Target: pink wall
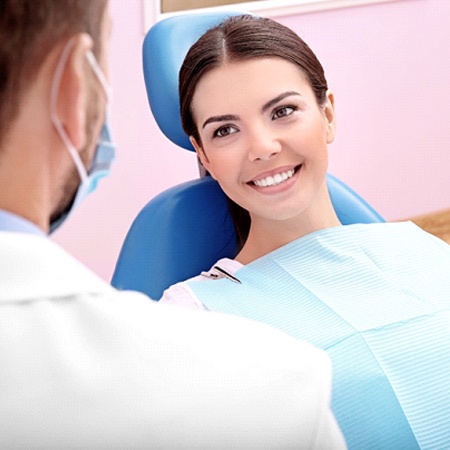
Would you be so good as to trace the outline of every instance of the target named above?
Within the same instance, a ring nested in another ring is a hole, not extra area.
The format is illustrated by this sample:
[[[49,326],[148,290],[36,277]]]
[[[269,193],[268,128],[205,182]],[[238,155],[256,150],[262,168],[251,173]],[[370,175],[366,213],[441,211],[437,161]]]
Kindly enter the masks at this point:
[[[450,146],[448,136],[450,129],[450,3],[445,0],[401,0],[394,2],[278,18],[283,23],[291,27],[307,41],[323,63],[330,86],[335,93],[338,118],[337,140],[330,147],[330,171],[353,187],[389,220],[399,219],[426,212],[450,207]],[[111,80],[113,91],[111,122],[114,137],[118,145],[118,158],[110,177],[102,182],[97,192],[85,201],[53,238],[65,248],[106,280],[110,280],[121,245],[132,220],[149,199],[169,187],[197,176],[195,156],[176,147],[163,138],[151,116],[147,102],[141,67],[141,48],[143,37],[143,14],[141,0],[110,0],[113,25],[111,44]]]

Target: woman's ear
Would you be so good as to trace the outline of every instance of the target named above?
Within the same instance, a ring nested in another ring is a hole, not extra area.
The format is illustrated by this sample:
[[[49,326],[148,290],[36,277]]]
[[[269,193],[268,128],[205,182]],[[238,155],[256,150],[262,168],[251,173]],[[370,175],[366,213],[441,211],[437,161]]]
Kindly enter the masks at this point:
[[[86,132],[87,110],[89,95],[89,85],[90,79],[87,75],[86,53],[92,48],[92,39],[87,33],[79,33],[71,37],[67,46],[69,46],[67,59],[62,68],[60,83],[57,88],[56,99],[56,113],[65,131],[73,146],[78,150],[86,147],[87,137]]]
[[[190,136],[189,139],[194,148],[201,163],[205,168],[210,175],[215,179],[213,172],[211,172],[211,165],[202,147],[193,136]]]
[[[335,137],[336,123],[335,111],[334,102],[334,95],[329,89],[327,92],[325,105],[324,106],[324,114],[326,121],[326,138],[328,144],[333,142]]]

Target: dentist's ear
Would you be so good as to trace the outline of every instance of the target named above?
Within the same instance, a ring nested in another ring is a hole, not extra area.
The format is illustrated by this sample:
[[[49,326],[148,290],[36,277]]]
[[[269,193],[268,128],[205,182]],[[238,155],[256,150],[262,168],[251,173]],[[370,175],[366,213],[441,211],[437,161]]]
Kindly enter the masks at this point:
[[[66,57],[66,61],[61,61],[61,75],[59,84],[55,86],[56,92],[56,113],[67,135],[75,149],[79,150],[85,147],[87,140],[86,132],[87,110],[87,106],[89,95],[89,80],[86,75],[86,53],[92,49],[93,43],[92,39],[87,33],[78,33],[70,38],[60,51],[62,58]],[[67,51],[67,55],[62,54]]]
[[[211,165],[202,147],[193,136],[190,136],[189,139],[194,148],[201,163],[210,175],[215,179],[216,179],[212,171],[211,170]]]
[[[324,113],[327,124],[326,135],[327,142],[328,144],[333,142],[335,138],[336,125],[335,106],[334,99],[334,95],[329,89],[327,92],[325,105],[324,106]]]

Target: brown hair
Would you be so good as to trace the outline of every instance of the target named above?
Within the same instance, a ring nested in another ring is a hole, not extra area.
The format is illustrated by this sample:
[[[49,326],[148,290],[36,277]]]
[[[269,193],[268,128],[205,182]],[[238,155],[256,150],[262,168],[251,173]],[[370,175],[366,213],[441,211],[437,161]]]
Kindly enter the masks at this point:
[[[228,62],[238,61],[255,58],[280,58],[291,62],[299,67],[309,82],[315,95],[318,105],[323,106],[325,102],[328,87],[322,65],[307,44],[294,32],[290,29],[273,20],[249,15],[232,16],[206,32],[189,50],[182,65],[179,75],[179,85],[180,111],[183,129],[188,136],[193,136],[200,145],[201,143],[192,108],[192,101],[198,82],[207,72]],[[247,211],[229,199],[230,210],[234,221],[240,245],[244,244],[250,228],[250,216]]]
[[[93,52],[98,59],[100,53],[102,20],[108,0],[0,0],[0,144],[9,126],[17,114],[21,96],[33,81],[48,53],[57,42],[71,35],[81,32],[86,32],[93,38],[94,44]]]

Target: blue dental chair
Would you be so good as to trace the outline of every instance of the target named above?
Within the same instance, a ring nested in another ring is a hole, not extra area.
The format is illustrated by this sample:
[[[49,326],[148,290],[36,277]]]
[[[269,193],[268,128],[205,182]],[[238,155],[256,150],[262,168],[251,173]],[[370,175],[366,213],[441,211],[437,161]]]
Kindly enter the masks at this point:
[[[233,258],[237,252],[237,240],[226,197],[215,180],[208,176],[184,183],[167,190],[149,201],[134,220],[123,244],[112,279],[112,285],[120,289],[138,290],[145,293],[155,300],[160,298],[164,290],[171,285],[207,270],[221,257]],[[206,30],[219,23],[226,17],[242,13],[236,12],[174,16],[159,22],[148,31],[143,44],[143,68],[149,103],[158,125],[167,138],[184,149],[193,150],[189,140],[182,129],[179,111],[178,86],[178,71],[189,48]],[[383,218],[355,192],[334,176],[328,175],[327,181],[334,207],[342,224],[384,222]]]

